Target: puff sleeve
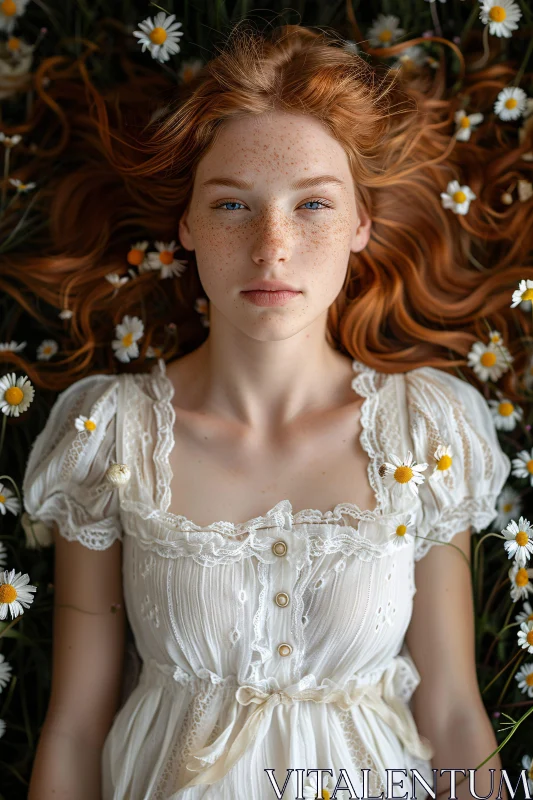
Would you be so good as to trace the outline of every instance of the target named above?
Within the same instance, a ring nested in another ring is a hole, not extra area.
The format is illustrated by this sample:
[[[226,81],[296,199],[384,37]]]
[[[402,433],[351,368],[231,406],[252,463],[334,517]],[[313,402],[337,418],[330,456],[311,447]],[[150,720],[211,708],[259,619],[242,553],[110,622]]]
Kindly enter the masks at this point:
[[[117,539],[122,540],[118,490],[106,480],[106,469],[117,460],[116,447],[116,423],[120,376],[97,374],[80,379],[58,395],[43,429],[34,441],[27,461],[22,485],[24,509],[34,520],[38,520],[49,529],[55,521],[61,535],[72,541],[76,540],[91,549],[106,549]],[[92,430],[76,428],[75,421],[80,415],[94,421],[97,426]]]
[[[406,404],[409,431],[415,461],[429,463],[424,482],[419,487],[419,499],[416,514],[415,562],[423,557],[435,542],[421,537],[429,536],[439,542],[449,542],[455,534],[471,526],[477,533],[489,525],[497,514],[496,501],[511,470],[511,462],[500,446],[488,403],[478,389],[463,379],[432,367],[421,367],[405,374]],[[436,463],[435,452],[440,444],[451,446],[452,464],[437,480],[431,477]]]

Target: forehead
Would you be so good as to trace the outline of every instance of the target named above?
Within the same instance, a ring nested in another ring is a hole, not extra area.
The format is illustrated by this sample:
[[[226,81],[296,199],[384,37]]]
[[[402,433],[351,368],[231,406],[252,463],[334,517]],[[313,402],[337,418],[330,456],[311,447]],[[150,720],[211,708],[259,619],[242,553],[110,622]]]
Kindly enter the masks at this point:
[[[330,133],[321,121],[309,115],[289,113],[275,110],[259,115],[249,115],[224,121],[218,130],[214,141],[199,163],[196,173],[198,185],[215,175],[236,176],[254,184],[259,179],[286,183],[295,179],[320,174],[331,174],[347,183],[351,177],[348,158],[341,144]]]

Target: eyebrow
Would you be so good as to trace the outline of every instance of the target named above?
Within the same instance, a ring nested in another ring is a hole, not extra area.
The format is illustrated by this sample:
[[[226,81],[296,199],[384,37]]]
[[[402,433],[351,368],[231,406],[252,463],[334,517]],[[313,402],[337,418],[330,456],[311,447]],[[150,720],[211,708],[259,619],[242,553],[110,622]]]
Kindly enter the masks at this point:
[[[331,175],[322,175],[299,179],[291,184],[289,188],[294,191],[302,189],[307,189],[319,185],[328,183],[342,186],[346,186],[345,182]],[[210,186],[221,186],[234,187],[243,190],[250,190],[254,189],[252,184],[236,178],[216,177],[206,181],[201,184],[202,188]]]

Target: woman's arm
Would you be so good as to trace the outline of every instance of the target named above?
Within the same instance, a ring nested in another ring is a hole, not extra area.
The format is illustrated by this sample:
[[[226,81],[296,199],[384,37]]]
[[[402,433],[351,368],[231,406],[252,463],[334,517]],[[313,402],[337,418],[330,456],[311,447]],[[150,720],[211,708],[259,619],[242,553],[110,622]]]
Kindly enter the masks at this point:
[[[101,752],[120,700],[125,642],[125,616],[123,603],[121,543],[117,540],[107,549],[99,551],[89,549],[78,542],[70,542],[55,531],[55,549],[53,655],[52,689],[46,717],[40,736],[30,782],[28,800],[101,800]],[[121,604],[118,609],[111,611],[113,604]]]
[[[414,599],[413,615],[406,636],[406,643],[421,676],[421,681],[412,698],[412,711],[420,733],[429,739],[435,750],[431,766],[437,769],[437,791],[443,799],[449,797],[450,773],[440,776],[440,771],[446,769],[463,769],[466,773],[466,779],[458,772],[456,795],[459,800],[471,799],[468,782],[468,769],[473,769],[497,748],[498,744],[479,691],[475,660],[475,633],[471,575],[464,558],[452,546],[434,545],[424,557],[417,562],[415,572],[416,593]],[[494,798],[498,792],[501,764],[501,757],[497,754],[476,772],[476,795],[485,796],[490,792],[490,768],[494,769]],[[466,530],[453,536],[453,544],[459,547],[470,561],[470,531]],[[507,797],[504,783],[501,797]]]

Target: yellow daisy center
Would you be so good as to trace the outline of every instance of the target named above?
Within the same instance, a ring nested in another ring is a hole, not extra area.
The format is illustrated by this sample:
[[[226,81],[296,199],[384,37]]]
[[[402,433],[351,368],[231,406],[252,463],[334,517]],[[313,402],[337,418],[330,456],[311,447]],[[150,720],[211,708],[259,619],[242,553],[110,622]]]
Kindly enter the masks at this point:
[[[406,532],[407,529],[405,525],[401,524],[396,528],[396,534],[399,536],[404,536]]]
[[[531,300],[533,300],[533,289],[529,287],[526,291],[522,293],[522,301]]]
[[[533,645],[533,630],[531,631],[529,631],[527,635],[526,640],[527,641],[529,645]]]
[[[453,193],[453,200],[457,203],[461,203],[465,202],[467,198],[465,193],[461,190],[459,190]]]
[[[469,128],[471,124],[469,118],[466,114],[460,121],[460,127],[463,128]]]
[[[133,343],[133,333],[130,332],[128,333],[122,337],[122,345],[127,348],[128,347]]]
[[[195,74],[195,70],[190,67],[188,67],[184,69],[182,79],[184,83],[188,82],[193,78]]]
[[[501,416],[505,416],[505,417],[509,416],[513,413],[514,409],[513,404],[508,401],[504,401],[499,404],[498,408],[498,412]]]
[[[489,11],[489,16],[492,22],[503,22],[506,18],[507,14],[504,8],[500,6],[493,6]]]
[[[517,586],[521,587],[526,586],[529,582],[529,577],[526,569],[523,567],[518,570],[515,578],[515,582]]]
[[[394,477],[396,481],[403,484],[409,482],[413,476],[413,472],[411,468],[407,466],[404,465],[397,467],[394,473]]]
[[[529,540],[529,537],[526,531],[518,531],[515,537],[515,540],[519,546],[525,546]]]
[[[487,351],[481,355],[480,359],[480,363],[485,367],[490,367],[494,365],[496,361],[496,353],[489,351]]]
[[[437,469],[440,470],[445,470],[449,469],[452,463],[452,459],[450,455],[445,454],[438,460],[437,465]]]
[[[89,419],[84,422],[84,425],[87,430],[91,430],[91,431],[96,429],[96,423],[92,420]]]
[[[10,584],[0,584],[0,603],[12,603],[17,597],[17,592],[15,588]]]
[[[4,503],[5,502],[6,498],[3,494],[0,494],[0,503]]]
[[[6,390],[4,395],[6,400],[9,404],[13,406],[18,405],[23,401],[24,395],[23,391],[17,386],[11,386]]]
[[[330,796],[330,792],[326,789],[323,789],[322,792],[322,796],[323,800],[330,800],[331,794]]]
[[[166,265],[167,265],[171,264],[174,259],[174,254],[170,251],[161,251],[159,254],[159,258],[162,263]]]
[[[50,353],[52,348],[50,346],[46,346],[43,348],[43,352],[46,353]]]
[[[532,474],[533,474],[533,459],[531,459],[526,463],[526,467],[529,473]]]
[[[528,686],[533,686],[533,672],[532,672],[525,677],[525,681]]]
[[[12,16],[16,14],[16,5],[14,0],[3,0],[0,6],[1,11],[7,16]]]
[[[15,51],[19,50],[20,48],[20,41],[18,38],[14,37],[10,37],[7,42],[7,46],[8,50]]]
[[[143,260],[145,255],[143,250],[135,248],[131,248],[127,255],[127,260],[131,265],[138,266]]]
[[[505,102],[505,107],[508,109],[513,109],[517,106],[518,102],[515,97],[509,97]]]
[[[511,503],[507,503],[503,505],[503,511],[507,513],[511,511],[513,507],[513,504]]]
[[[526,622],[527,621],[533,621],[533,613],[531,613],[527,618]]]
[[[381,42],[389,42],[392,38],[392,33],[390,30],[386,29],[384,30],[383,30],[379,33],[378,38]]]
[[[152,43],[156,45],[160,45],[164,43],[167,38],[167,34],[164,28],[160,27],[156,27],[150,32],[149,37]]]

